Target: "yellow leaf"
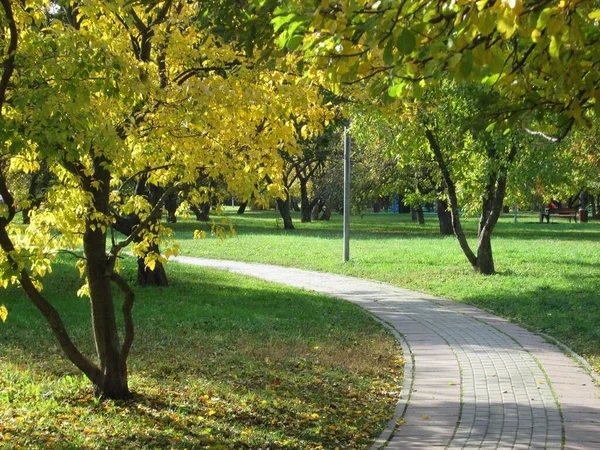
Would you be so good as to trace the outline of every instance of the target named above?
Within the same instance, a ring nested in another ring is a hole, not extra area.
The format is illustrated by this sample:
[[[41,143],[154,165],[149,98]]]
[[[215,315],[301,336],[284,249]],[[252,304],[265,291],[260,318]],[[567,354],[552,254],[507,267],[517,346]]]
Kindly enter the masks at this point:
[[[4,322],[6,321],[8,314],[8,312],[5,306],[4,305],[0,305],[0,319]]]
[[[423,414],[422,419],[426,419],[425,420],[429,419],[429,416],[428,415],[424,415]]]
[[[600,10],[596,10],[589,13],[588,17],[591,19],[600,20]]]

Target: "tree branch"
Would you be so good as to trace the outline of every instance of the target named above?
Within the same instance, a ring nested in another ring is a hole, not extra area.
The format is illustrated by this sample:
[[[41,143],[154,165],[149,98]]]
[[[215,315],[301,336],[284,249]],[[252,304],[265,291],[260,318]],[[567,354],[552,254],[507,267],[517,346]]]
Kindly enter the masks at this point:
[[[134,339],[134,329],[132,311],[135,298],[135,294],[121,275],[113,271],[110,276],[111,279],[125,295],[125,300],[123,304],[122,310],[124,322],[125,335],[121,351],[122,364],[126,363],[130,349]]]
[[[3,72],[0,81],[0,115],[6,99],[6,93],[8,89],[9,82],[15,68],[15,60],[18,41],[18,32],[11,5],[9,0],[0,0],[7,20],[8,20],[8,27],[10,31],[10,39],[8,47],[6,59],[2,62]]]
[[[165,191],[159,199],[157,203],[150,212],[144,220],[140,222],[140,223],[125,240],[115,245],[113,245],[110,251],[110,254],[113,260],[115,259],[119,252],[133,242],[148,226],[155,219],[155,215],[162,207],[169,195],[173,192],[174,188],[173,186],[169,186]]]

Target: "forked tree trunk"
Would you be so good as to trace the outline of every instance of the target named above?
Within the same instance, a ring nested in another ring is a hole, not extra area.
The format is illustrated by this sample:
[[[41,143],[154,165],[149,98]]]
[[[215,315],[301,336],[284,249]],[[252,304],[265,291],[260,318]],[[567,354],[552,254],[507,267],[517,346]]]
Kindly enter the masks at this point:
[[[331,208],[326,204],[324,208],[323,212],[319,220],[328,221],[330,220],[331,216]]]
[[[277,202],[278,209],[283,220],[284,225],[284,229],[291,230],[295,229],[292,222],[291,213],[291,204],[290,197],[287,195],[285,199],[277,198],[276,202]]]
[[[190,208],[195,215],[197,221],[201,221],[205,222],[210,220],[210,213],[211,207],[210,203],[203,203],[198,206],[196,205],[191,205]]]
[[[506,190],[508,165],[515,159],[517,150],[516,145],[513,144],[506,160],[501,162],[497,170],[490,175],[490,181],[486,187],[478,231],[478,240],[477,255],[473,253],[463,232],[458,211],[458,204],[455,186],[436,138],[430,129],[426,129],[425,132],[435,159],[441,171],[448,193],[448,197],[451,209],[452,221],[454,232],[465,255],[475,271],[485,275],[490,275],[495,273],[491,242],[491,236],[501,212]],[[491,148],[489,157],[497,157],[495,150]]]

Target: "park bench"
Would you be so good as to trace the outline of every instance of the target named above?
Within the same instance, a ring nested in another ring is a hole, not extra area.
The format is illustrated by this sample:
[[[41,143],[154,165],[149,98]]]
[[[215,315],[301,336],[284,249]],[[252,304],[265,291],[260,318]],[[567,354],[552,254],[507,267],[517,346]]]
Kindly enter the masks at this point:
[[[572,218],[577,222],[578,209],[574,208],[554,208],[544,207],[540,212],[540,223],[543,223],[544,216],[549,224],[550,218],[551,217],[568,218],[570,223]]]

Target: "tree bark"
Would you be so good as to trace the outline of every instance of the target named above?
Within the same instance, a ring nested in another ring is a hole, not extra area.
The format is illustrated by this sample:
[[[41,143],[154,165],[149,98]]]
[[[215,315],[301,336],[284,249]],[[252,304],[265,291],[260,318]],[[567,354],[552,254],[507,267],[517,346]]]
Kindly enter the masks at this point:
[[[308,188],[307,186],[308,180],[303,178],[299,177],[301,197],[301,223],[308,223],[312,221],[312,215],[311,217],[312,208],[313,204],[309,201],[308,194]]]
[[[248,201],[245,201],[239,205],[237,212],[237,214],[244,214],[245,211],[248,204]]]
[[[419,204],[419,206],[415,208],[416,218],[417,223],[420,225],[421,225],[425,224],[424,213],[423,209]]]
[[[323,212],[319,220],[328,221],[330,220],[332,211],[331,212],[331,208],[327,205],[325,205]]]
[[[194,205],[190,206],[190,208],[195,215],[197,221],[201,221],[205,222],[210,220],[210,213],[211,207],[210,203],[203,203],[199,205],[200,206]]]
[[[476,271],[482,274],[487,275],[494,274],[495,270],[491,242],[491,230],[485,228],[479,236],[477,251],[477,264]]]
[[[178,194],[174,193],[169,196],[165,202],[165,208],[168,214],[167,217],[167,223],[176,223],[177,221],[176,213],[178,205],[177,202],[177,195]]]
[[[99,380],[92,380],[96,395],[117,399],[125,398],[130,395],[128,387],[126,361],[122,358],[114,307],[111,276],[106,249],[106,230],[109,225],[97,219],[88,219],[83,237],[83,241],[90,295],[93,333],[101,371],[104,376]],[[99,181],[99,187],[91,187],[91,179],[87,178],[84,182],[86,191],[92,193],[94,206],[97,212],[108,217],[109,211],[110,172],[108,172],[104,158],[96,157],[94,161],[94,181]]]
[[[448,203],[445,201],[438,198],[437,201],[437,213],[439,224],[440,234],[445,235],[453,235],[452,220],[452,215],[448,208]]]
[[[291,206],[290,197],[286,195],[286,199],[277,198],[276,202],[277,202],[278,209],[283,220],[284,224],[284,229],[291,230],[295,229],[292,222],[291,213]]]
[[[468,243],[461,224],[458,209],[458,201],[456,193],[456,189],[454,183],[444,159],[437,140],[431,130],[426,129],[425,132],[433,154],[442,174],[448,193],[449,202],[451,210],[452,224],[455,235],[463,252],[474,269],[477,267],[477,258],[471,249]]]

